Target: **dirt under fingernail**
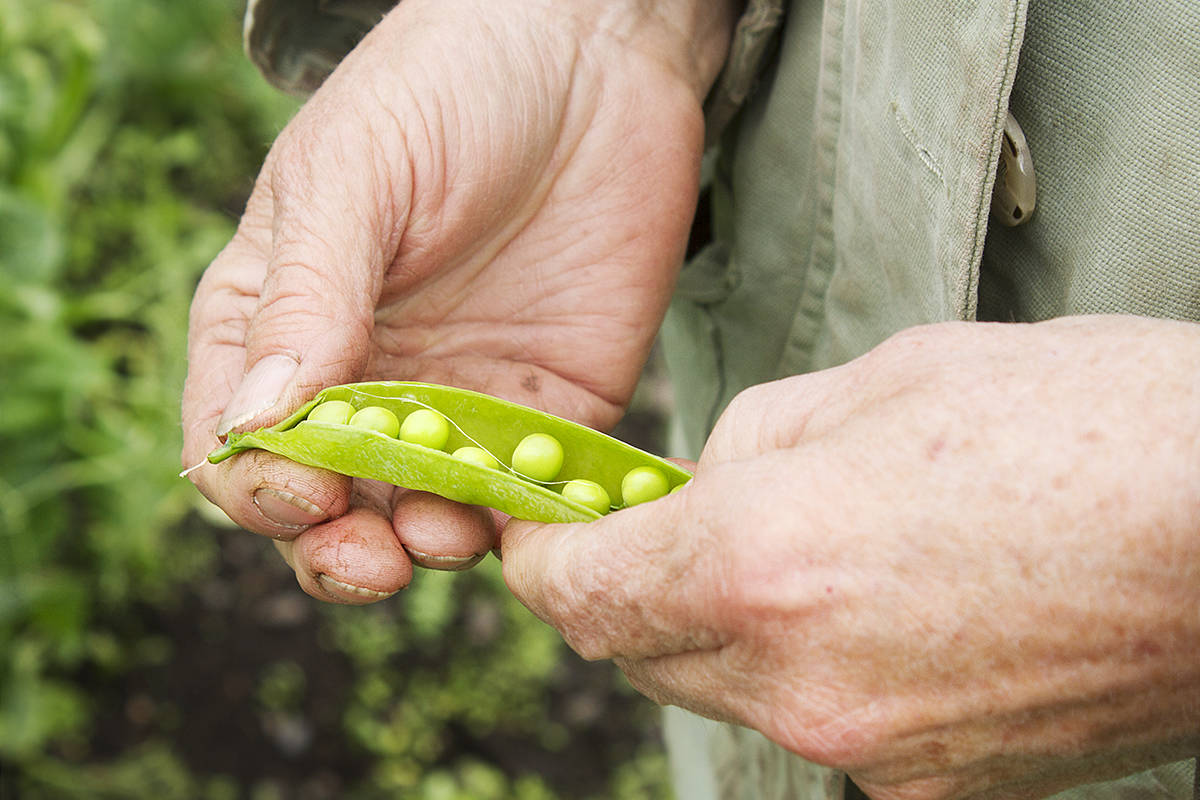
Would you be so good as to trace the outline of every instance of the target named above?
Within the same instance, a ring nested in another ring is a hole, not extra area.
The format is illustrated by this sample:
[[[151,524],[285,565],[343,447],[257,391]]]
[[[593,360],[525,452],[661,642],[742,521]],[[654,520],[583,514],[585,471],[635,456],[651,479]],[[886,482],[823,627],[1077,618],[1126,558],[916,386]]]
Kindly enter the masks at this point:
[[[290,528],[306,527],[321,522],[327,518],[327,514],[311,502],[288,492],[267,487],[254,491],[253,502],[263,516],[273,523]]]

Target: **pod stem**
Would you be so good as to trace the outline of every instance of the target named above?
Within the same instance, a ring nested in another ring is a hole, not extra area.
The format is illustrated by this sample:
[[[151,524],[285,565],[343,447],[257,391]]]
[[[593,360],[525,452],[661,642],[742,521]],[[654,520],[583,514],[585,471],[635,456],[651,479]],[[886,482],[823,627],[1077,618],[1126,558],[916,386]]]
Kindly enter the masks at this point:
[[[210,452],[207,457],[209,463],[216,464],[221,462],[240,452],[246,448],[236,446],[236,439],[240,438],[235,435],[231,435],[224,444]]]

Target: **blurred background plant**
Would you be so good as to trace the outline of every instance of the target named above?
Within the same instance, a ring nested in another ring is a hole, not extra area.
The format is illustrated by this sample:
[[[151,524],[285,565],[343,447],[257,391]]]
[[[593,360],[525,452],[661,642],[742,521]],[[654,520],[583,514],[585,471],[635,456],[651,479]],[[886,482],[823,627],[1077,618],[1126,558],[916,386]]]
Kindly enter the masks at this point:
[[[420,572],[410,590],[367,610],[324,607],[304,596],[264,540],[230,529],[178,476],[178,397],[184,374],[186,309],[199,274],[228,238],[268,145],[297,104],[267,87],[240,54],[240,0],[175,3],[122,0],[0,0],[0,419],[0,798],[69,798],[250,800],[407,797],[431,799],[668,798],[654,714],[606,664],[584,664],[564,649],[557,636],[508,598],[493,560],[463,576]],[[626,424],[626,436],[660,449],[653,385]]]

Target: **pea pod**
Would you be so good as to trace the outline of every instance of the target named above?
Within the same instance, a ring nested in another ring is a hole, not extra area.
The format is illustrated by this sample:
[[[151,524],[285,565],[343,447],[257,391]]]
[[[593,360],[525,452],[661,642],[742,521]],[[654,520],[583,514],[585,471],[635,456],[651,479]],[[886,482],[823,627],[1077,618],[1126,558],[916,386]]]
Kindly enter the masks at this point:
[[[474,391],[425,383],[384,381],[328,387],[278,425],[249,432],[230,434],[226,443],[209,454],[208,461],[215,464],[245,450],[263,449],[299,463],[433,493],[460,502],[490,507],[518,518],[547,522],[589,521],[602,516],[600,511],[564,497],[554,488],[576,478],[590,480],[602,486],[612,498],[620,497],[623,477],[635,468],[651,466],[665,474],[672,489],[689,481],[690,474],[678,466],[597,431],[540,411]],[[337,423],[305,419],[313,408],[329,400],[345,401],[357,409],[373,406],[385,407],[402,420],[411,412],[420,408],[436,410],[452,423],[445,451],[403,441],[372,430]],[[563,446],[563,462],[554,485],[542,485],[522,476],[508,466],[514,449],[526,436],[536,433],[549,434]],[[481,448],[500,460],[501,468],[493,469],[450,455],[466,445]]]

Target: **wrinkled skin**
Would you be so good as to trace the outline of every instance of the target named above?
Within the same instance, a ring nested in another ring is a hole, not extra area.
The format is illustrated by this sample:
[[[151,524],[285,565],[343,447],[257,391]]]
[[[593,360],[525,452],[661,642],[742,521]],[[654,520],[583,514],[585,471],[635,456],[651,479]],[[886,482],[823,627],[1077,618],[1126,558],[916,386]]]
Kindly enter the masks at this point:
[[[657,23],[635,4],[602,3],[605,14],[557,4],[405,1],[360,44],[286,128],[271,149],[236,235],[207,271],[195,297],[190,322],[189,374],[184,395],[185,465],[198,464],[226,431],[270,425],[326,385],[373,379],[425,380],[484,391],[602,428],[615,424],[629,398],[668,301],[694,210],[703,132],[700,101],[719,64],[732,15],[696,21],[698,33]],[[275,538],[306,591],[322,599],[356,603],[384,597],[409,583],[412,560],[447,569],[465,568],[497,544],[491,515],[365,481],[354,481],[256,453],[190,473],[200,490],[243,527]]]
[[[1104,317],[1032,326],[942,326],[906,332],[848,366],[747,390],[721,417],[688,489],[582,527],[509,523],[502,536],[505,576],[515,594],[587,658],[614,658],[636,687],[655,700],[747,725],[809,759],[845,769],[875,798],[1038,797],[1069,785],[1128,772],[1200,751],[1200,422],[1200,346],[1194,325]],[[700,105],[728,39],[732,6],[677,0],[556,3],[404,0],[350,56],[286,129],[271,150],[236,236],[205,274],[192,309],[183,463],[198,464],[226,431],[272,424],[324,386],[367,379],[422,379],[486,391],[603,428],[620,416],[663,314],[693,211],[702,135]],[[360,604],[388,596],[409,583],[413,565],[465,569],[498,544],[496,519],[486,511],[249,453],[190,473],[199,488],[243,527],[274,538],[306,591],[325,600]]]
[[[1039,797],[1074,784],[1113,777],[1200,753],[1200,399],[1200,337],[1194,325],[1119,318],[1078,318],[1033,326],[965,324],[913,329],[845,367],[756,387],[741,394],[722,416],[706,445],[691,485],[677,494],[582,525],[549,526],[513,521],[502,538],[505,578],[515,593],[586,658],[614,658],[634,685],[653,699],[747,725],[812,761],[842,767],[874,798]]]

